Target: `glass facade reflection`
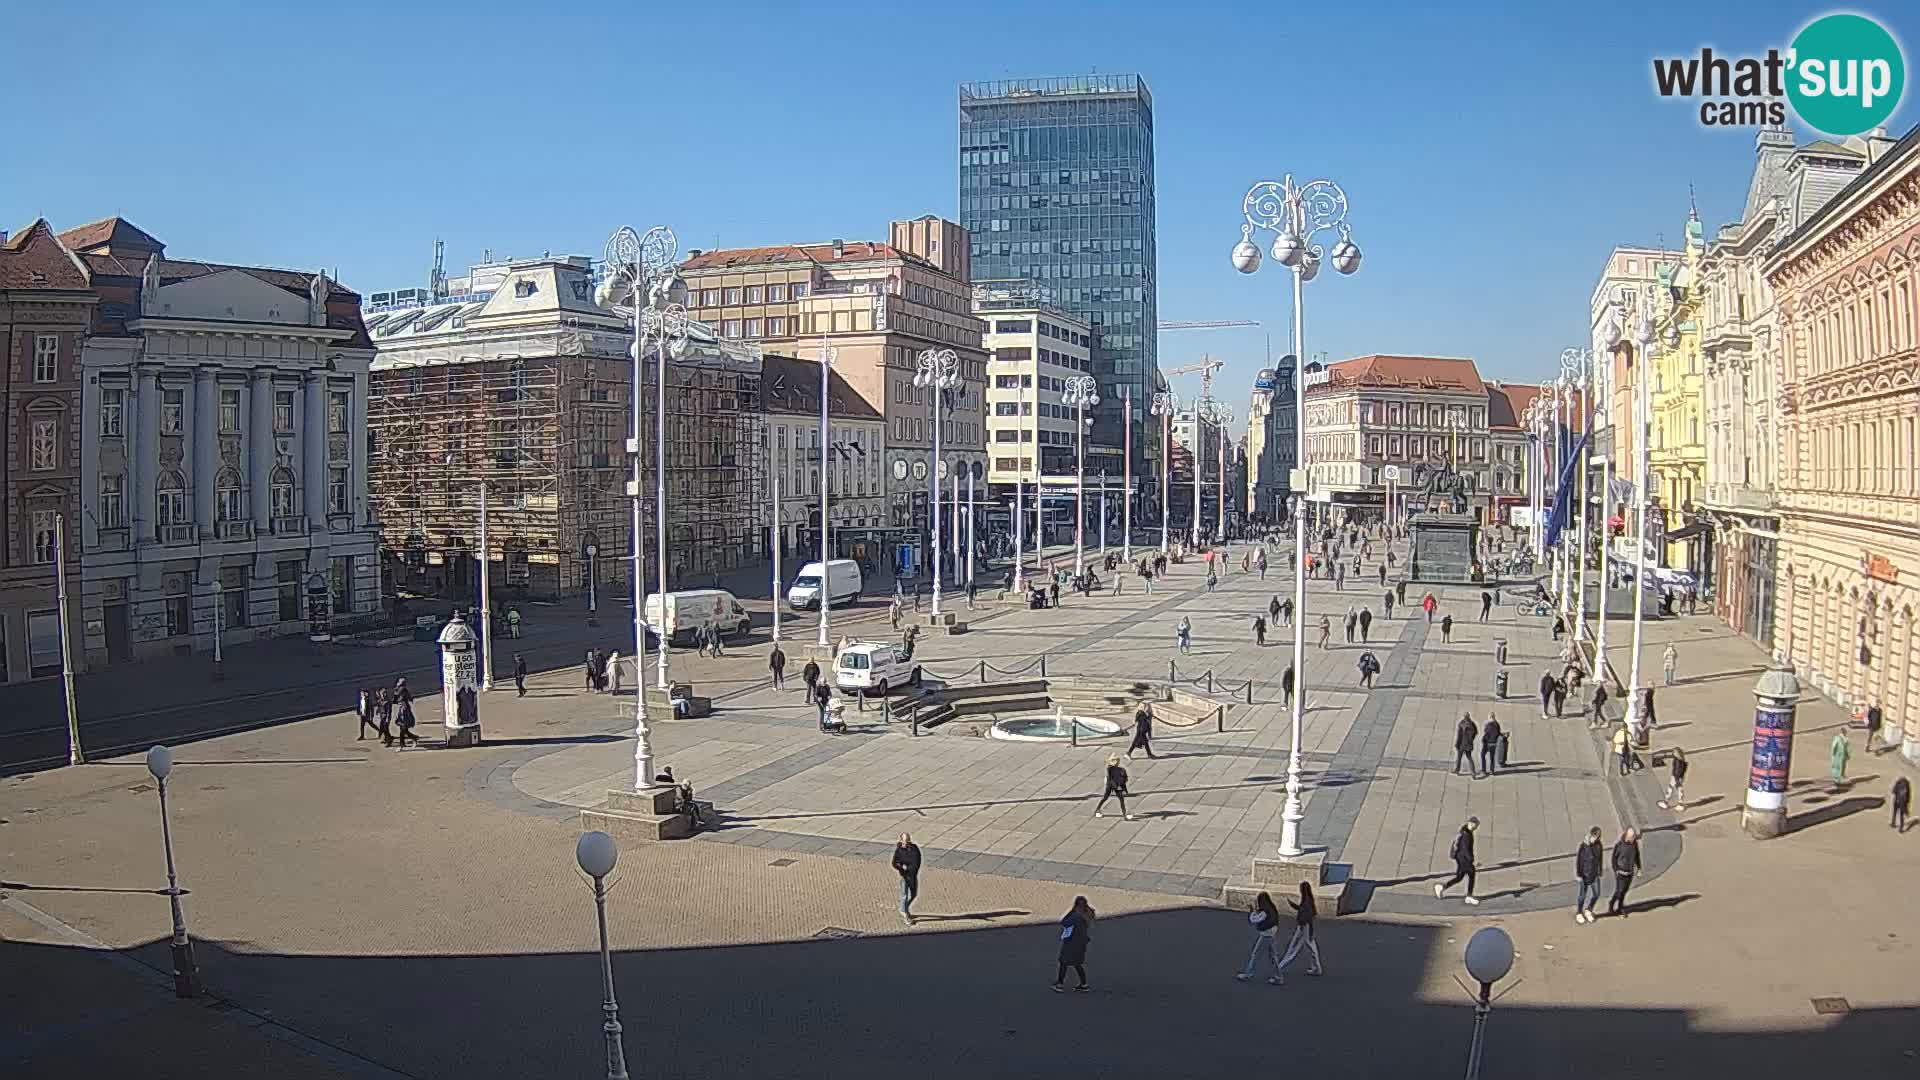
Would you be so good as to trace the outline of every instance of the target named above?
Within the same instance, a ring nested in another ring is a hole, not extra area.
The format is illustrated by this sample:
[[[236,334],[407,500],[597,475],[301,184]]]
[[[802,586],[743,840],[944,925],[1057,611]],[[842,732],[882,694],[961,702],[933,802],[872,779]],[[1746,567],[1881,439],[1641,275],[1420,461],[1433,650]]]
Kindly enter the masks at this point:
[[[1094,363],[1102,401],[1094,435],[1099,442],[1119,445],[1121,386],[1130,386],[1137,420],[1155,392],[1157,318],[1153,120],[1151,95],[1144,80],[1137,75],[1086,76],[964,83],[959,90],[959,218],[972,235],[973,279],[1026,279],[1049,286],[1060,308],[1091,321],[1098,334]],[[1136,456],[1146,449],[1136,437]]]

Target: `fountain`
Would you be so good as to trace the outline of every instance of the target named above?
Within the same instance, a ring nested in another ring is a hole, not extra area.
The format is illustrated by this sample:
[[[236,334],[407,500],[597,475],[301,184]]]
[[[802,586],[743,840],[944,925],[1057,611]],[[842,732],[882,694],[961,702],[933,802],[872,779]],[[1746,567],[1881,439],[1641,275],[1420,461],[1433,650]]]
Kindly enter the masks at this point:
[[[1117,737],[1125,731],[1120,724],[1102,718],[1085,716],[1067,716],[1057,704],[1051,714],[1017,716],[996,721],[988,731],[989,737],[1009,741],[1030,741],[1047,742],[1072,740],[1075,736],[1074,728],[1078,726],[1078,738],[1082,740],[1096,740]]]

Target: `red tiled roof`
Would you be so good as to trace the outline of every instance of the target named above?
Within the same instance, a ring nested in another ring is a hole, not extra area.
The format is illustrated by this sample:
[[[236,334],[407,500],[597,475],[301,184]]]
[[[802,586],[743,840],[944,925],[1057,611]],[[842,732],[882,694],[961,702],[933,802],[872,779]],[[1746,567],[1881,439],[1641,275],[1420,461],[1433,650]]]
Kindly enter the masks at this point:
[[[75,227],[60,234],[59,239],[73,251],[84,254],[98,248],[119,247],[129,251],[138,250],[143,254],[164,253],[164,243],[122,218],[116,216]]]
[[[1538,384],[1517,384],[1490,380],[1486,385],[1489,404],[1489,429],[1515,431],[1520,430],[1527,410],[1544,393]],[[1571,422],[1574,430],[1581,430],[1584,425],[1579,409]]]
[[[793,244],[737,249],[722,249],[700,252],[681,263],[681,270],[708,270],[778,263],[805,262],[827,265],[882,260],[898,260],[931,266],[924,258],[888,244],[863,241],[849,241],[842,244],[843,254],[836,259],[832,243],[797,245]]]
[[[1328,366],[1329,386],[1351,385],[1449,391],[1484,392],[1484,385],[1472,360],[1464,358],[1393,355],[1372,355],[1337,362]]]
[[[84,267],[61,242],[43,218],[36,220],[0,245],[0,289],[89,290],[90,282]]]

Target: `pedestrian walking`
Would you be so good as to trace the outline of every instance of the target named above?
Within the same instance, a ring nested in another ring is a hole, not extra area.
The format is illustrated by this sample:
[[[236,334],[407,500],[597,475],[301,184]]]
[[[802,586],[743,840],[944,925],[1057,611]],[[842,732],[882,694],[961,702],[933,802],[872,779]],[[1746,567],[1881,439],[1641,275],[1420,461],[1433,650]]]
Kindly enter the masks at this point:
[[[1206,590],[1211,593],[1216,589],[1218,582],[1218,578],[1216,574],[1210,567],[1206,580]]]
[[[1368,643],[1370,626],[1373,618],[1370,608],[1362,608],[1359,613],[1358,618],[1361,640],[1363,644]]]
[[[1056,608],[1059,606],[1060,593],[1060,582],[1056,579],[1050,586],[1050,606]]]
[[[1396,603],[1404,605],[1407,582],[1403,580],[1395,584]]]
[[[1669,643],[1662,652],[1662,661],[1665,686],[1670,687],[1674,685],[1677,662],[1677,650],[1675,644]]]
[[[607,661],[607,669],[612,693],[617,694],[621,691],[622,676],[619,652],[615,650],[609,654]]]
[[[1130,761],[1136,750],[1144,751],[1149,759],[1154,759],[1151,743],[1152,730],[1154,719],[1151,703],[1143,701],[1134,714],[1134,732],[1126,755]]]
[[[1450,643],[1450,636],[1453,623],[1452,617],[1450,614],[1443,617],[1441,621],[1441,626],[1443,638],[1443,642]]]
[[[1548,718],[1548,712],[1553,690],[1557,681],[1549,670],[1542,673],[1538,689],[1540,700],[1540,714],[1542,719]]]
[[[1836,786],[1844,782],[1846,767],[1851,753],[1849,741],[1844,730],[1836,732],[1830,746],[1830,778]]]
[[[1503,738],[1502,728],[1496,717],[1491,714],[1481,733],[1481,765],[1483,774],[1490,777],[1497,771]]]
[[[1090,936],[1090,927],[1096,916],[1085,896],[1076,896],[1068,913],[1062,918],[1059,936],[1058,964],[1056,978],[1050,988],[1056,992],[1065,992],[1064,980],[1067,972],[1071,968],[1079,980],[1074,990],[1082,992],[1089,990],[1085,968],[1085,962]]]
[[[1865,716],[1867,731],[1866,737],[1863,743],[1863,752],[1873,752],[1875,743],[1880,734],[1884,721],[1884,714],[1880,704],[1874,703],[1867,708]]]
[[[1189,618],[1183,615],[1176,626],[1176,642],[1179,650],[1183,655],[1191,653],[1191,626]]]
[[[1564,618],[1560,616],[1556,616],[1552,628],[1552,640],[1558,642],[1566,632],[1566,624]]]
[[[1898,834],[1903,834],[1906,829],[1911,800],[1911,784],[1906,776],[1900,776],[1893,783],[1890,794],[1892,815],[1890,825]]]
[[[1483,591],[1481,595],[1481,603],[1480,622],[1488,622],[1494,599],[1491,593],[1487,591]]]
[[[1317,908],[1309,883],[1302,880],[1299,884],[1300,897],[1298,901],[1289,900],[1290,906],[1294,909],[1296,925],[1293,936],[1280,963],[1279,979],[1283,982],[1285,969],[1304,948],[1311,958],[1308,974],[1312,976],[1323,975],[1323,967],[1314,933]]]
[[[1366,689],[1372,689],[1373,680],[1380,670],[1380,664],[1375,654],[1370,651],[1364,651],[1360,657],[1357,665],[1361,675],[1360,685]]]
[[[1128,785],[1128,773],[1121,763],[1119,754],[1110,754],[1106,762],[1105,782],[1102,795],[1096,806],[1095,818],[1105,817],[1103,811],[1108,799],[1113,798],[1118,800],[1124,820],[1133,821],[1133,816],[1127,811],[1126,800]]]
[[[1628,826],[1621,834],[1612,851],[1611,864],[1615,881],[1614,890],[1608,905],[1608,914],[1626,918],[1625,900],[1634,878],[1642,866],[1638,830]]]
[[[1346,643],[1350,644],[1354,643],[1358,622],[1358,613],[1356,607],[1350,606],[1344,617],[1344,631]]]
[[[779,644],[775,642],[769,654],[769,668],[772,688],[777,689],[784,689],[784,670],[787,660],[786,654]]]
[[[524,656],[520,654],[515,654],[514,661],[513,677],[516,685],[517,697],[526,697],[526,681],[528,670]]]
[[[1281,604],[1281,616],[1283,625],[1291,627],[1293,623],[1294,613],[1294,603],[1292,598],[1288,598]]]
[[[807,695],[811,698],[821,677],[821,670],[816,660],[810,658],[802,673]]]
[[[1606,724],[1604,710],[1608,700],[1608,696],[1604,683],[1596,682],[1590,704],[1591,710],[1588,725],[1589,730],[1601,727]]]
[[[1377,568],[1378,574],[1378,579],[1381,586],[1384,587],[1386,583],[1387,573],[1387,565],[1383,563]]]
[[[1272,985],[1281,985],[1284,980],[1281,973],[1283,966],[1277,940],[1277,931],[1280,924],[1280,915],[1269,893],[1263,891],[1258,893],[1249,909],[1248,921],[1256,933],[1253,945],[1245,964],[1235,977],[1239,981],[1248,981],[1254,976],[1260,955],[1265,951],[1272,962],[1273,973],[1266,981]]]
[[[1564,711],[1564,706],[1568,691],[1568,687],[1565,681],[1554,678],[1552,691],[1554,712],[1554,718],[1562,718]]]
[[[1344,563],[1336,562],[1333,568],[1336,586],[1336,590],[1343,590],[1346,573],[1346,567]]]
[[[1390,590],[1383,591],[1383,617],[1391,619],[1395,600],[1394,593]]]
[[[709,628],[709,641],[710,655],[716,658],[725,657],[725,636],[718,627]],[[619,689],[616,684],[615,690]]]
[[[1257,647],[1264,647],[1267,625],[1266,618],[1257,614],[1253,620],[1252,627]]]
[[[410,694],[400,698],[397,707],[398,742],[401,748],[405,748],[410,741],[417,745],[419,739],[412,733],[416,723],[411,701]]]
[[[1283,700],[1283,705],[1290,708],[1293,700],[1295,689],[1295,669],[1290,663],[1285,669],[1282,676]]]
[[[817,723],[820,730],[826,733],[832,733],[834,729],[829,722],[829,717],[832,700],[831,688],[824,681],[811,686],[811,695],[817,711]]]
[[[912,840],[910,834],[903,832],[900,836],[890,862],[900,877],[899,902],[899,911],[905,924],[912,926],[915,920],[911,910],[912,903],[917,899],[922,858],[921,850]]]
[[[1267,608],[1270,621],[1277,625],[1280,623],[1281,605],[1279,598],[1276,595],[1271,597]]]
[[[1434,617],[1437,610],[1437,601],[1433,594],[1429,592],[1424,597],[1421,604],[1426,616],[1427,623],[1430,624],[1434,621]]]
[[[392,715],[394,704],[387,690],[383,688],[376,688],[372,693],[371,707],[377,719],[377,729],[383,745],[389,747],[393,745]]]
[[[966,584],[966,599],[969,610],[974,610],[977,593],[977,581],[970,576]]]
[[[1576,923],[1590,923],[1594,921],[1593,909],[1599,898],[1601,873],[1604,860],[1604,849],[1601,830],[1597,826],[1590,829],[1586,841],[1576,848]]]
[[[1619,775],[1626,777],[1631,769],[1631,741],[1625,722],[1614,729],[1611,739],[1611,747],[1618,760]]]
[[[1329,616],[1322,615],[1318,624],[1319,638],[1319,645],[1323,650],[1329,648],[1331,626]]]
[[[1672,752],[1670,764],[1670,778],[1662,799],[1657,805],[1663,809],[1684,810],[1684,784],[1689,765],[1688,760],[1683,749],[1676,746]]]
[[[1470,775],[1479,778],[1474,755],[1479,731],[1469,713],[1464,713],[1456,726],[1455,748],[1456,756],[1452,772],[1457,776],[1460,771],[1459,766],[1463,760],[1467,764]]]
[[[1451,845],[1449,854],[1454,863],[1455,873],[1446,883],[1435,883],[1434,890],[1436,898],[1442,898],[1448,889],[1464,880],[1466,887],[1465,904],[1478,905],[1480,900],[1474,895],[1476,876],[1476,869],[1474,851],[1474,833],[1480,823],[1477,817],[1469,817],[1461,827]]]
[[[355,741],[365,740],[368,731],[372,730],[377,738],[379,734],[379,727],[375,720],[373,693],[363,688],[358,692],[356,710],[359,721],[359,730]]]

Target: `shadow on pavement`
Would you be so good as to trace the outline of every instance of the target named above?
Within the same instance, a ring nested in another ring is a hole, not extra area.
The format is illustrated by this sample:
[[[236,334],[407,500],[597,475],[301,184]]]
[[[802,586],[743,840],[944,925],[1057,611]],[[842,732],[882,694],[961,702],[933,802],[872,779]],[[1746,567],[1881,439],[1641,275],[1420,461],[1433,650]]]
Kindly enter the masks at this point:
[[[1179,908],[1097,920],[1087,962],[1092,994],[1051,995],[1058,931],[1052,914],[1017,923],[926,933],[869,932],[826,925],[811,939],[738,946],[616,952],[614,963],[629,1068],[646,1077],[947,1078],[1066,1076],[1153,1078],[1270,1073],[1279,1052],[1293,1073],[1369,1077],[1450,1075],[1463,1068],[1474,1010],[1445,980],[1461,973],[1465,928],[1381,923],[1354,917],[1323,921],[1319,940],[1328,975],[1279,987],[1233,980],[1253,941],[1240,912]],[[129,978],[90,949],[11,943],[0,945],[0,963],[23,975],[0,990],[10,1021],[0,1053],[14,1075],[273,1076],[585,1076],[605,1073],[599,962],[591,952],[504,955],[296,956],[197,942],[208,998],[177,1002],[160,979]],[[1828,1026],[1790,1029],[1733,1029],[1711,1009],[1531,1005],[1528,995],[1554,958],[1521,941],[1517,966],[1490,1018],[1482,1077],[1790,1078],[1818,1075],[1907,1076],[1920,1008],[1847,1010]],[[594,908],[584,888],[574,909],[541,913],[590,935]],[[126,953],[157,974],[169,967],[163,938]],[[645,916],[622,907],[617,891],[609,905],[616,942],[624,922]],[[1688,901],[1685,894],[1635,902],[1635,915]],[[458,1022],[431,1023],[422,1004],[446,1004]],[[1022,918],[1013,908],[947,918]]]

